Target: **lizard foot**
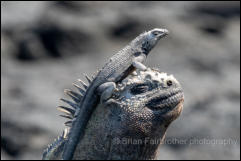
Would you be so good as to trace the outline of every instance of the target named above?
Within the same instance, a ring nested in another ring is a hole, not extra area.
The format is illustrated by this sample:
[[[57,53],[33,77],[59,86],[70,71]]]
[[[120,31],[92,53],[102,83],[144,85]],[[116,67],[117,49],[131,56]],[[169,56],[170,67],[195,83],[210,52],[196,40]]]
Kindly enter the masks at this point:
[[[104,83],[99,86],[97,90],[100,95],[101,95],[100,98],[100,103],[103,104],[103,102],[104,102],[111,97],[113,92],[114,92],[115,89],[116,91],[116,86],[115,82],[108,82]]]

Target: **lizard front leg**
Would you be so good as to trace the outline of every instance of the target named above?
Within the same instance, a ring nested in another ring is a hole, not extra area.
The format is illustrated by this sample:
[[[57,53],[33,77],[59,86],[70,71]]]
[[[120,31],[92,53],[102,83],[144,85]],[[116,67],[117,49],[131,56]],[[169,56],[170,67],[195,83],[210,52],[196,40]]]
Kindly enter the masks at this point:
[[[108,82],[101,84],[97,89],[97,91],[100,95],[100,102],[101,104],[112,96],[112,94],[116,88],[116,83],[114,82]]]
[[[132,61],[132,65],[137,69],[141,70],[142,71],[146,71],[147,69],[147,67],[141,62],[144,62],[146,58],[146,55],[142,53],[137,53],[133,59]]]

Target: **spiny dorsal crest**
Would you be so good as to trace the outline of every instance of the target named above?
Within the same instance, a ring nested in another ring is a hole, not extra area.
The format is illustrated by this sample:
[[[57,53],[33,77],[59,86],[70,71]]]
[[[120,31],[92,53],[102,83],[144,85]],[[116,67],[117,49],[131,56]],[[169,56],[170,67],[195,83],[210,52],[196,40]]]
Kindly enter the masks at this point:
[[[84,75],[87,80],[88,84],[88,85],[83,81],[79,79],[77,80],[81,83],[82,87],[74,83],[73,82],[73,86],[77,88],[78,92],[72,91],[74,90],[66,89],[65,88],[64,93],[68,96],[73,100],[73,102],[62,98],[60,100],[69,105],[69,107],[63,106],[58,106],[57,108],[60,112],[65,113],[60,115],[60,116],[68,119],[69,120],[64,123],[66,125],[64,126],[71,127],[72,125],[72,123],[75,117],[76,111],[78,111],[80,107],[80,104],[85,93],[89,86],[92,82],[96,75],[96,74],[90,77],[85,74]],[[97,73],[98,75],[98,70]]]
[[[43,155],[45,158],[47,154],[51,151],[57,150],[56,149],[56,147],[58,147],[62,144],[63,144],[65,139],[66,139],[69,132],[69,131],[66,127],[64,131],[63,131],[62,135],[58,136],[57,139],[55,139],[53,143],[48,145],[46,149],[44,150]]]

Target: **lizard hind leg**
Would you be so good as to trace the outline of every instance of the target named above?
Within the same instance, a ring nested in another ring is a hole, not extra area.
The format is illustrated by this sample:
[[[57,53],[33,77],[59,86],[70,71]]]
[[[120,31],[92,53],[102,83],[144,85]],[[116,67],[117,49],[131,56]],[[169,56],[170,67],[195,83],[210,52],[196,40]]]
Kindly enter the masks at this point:
[[[101,84],[97,89],[98,94],[100,94],[100,102],[101,104],[112,96],[112,94],[116,88],[116,86],[115,82],[108,82]]]

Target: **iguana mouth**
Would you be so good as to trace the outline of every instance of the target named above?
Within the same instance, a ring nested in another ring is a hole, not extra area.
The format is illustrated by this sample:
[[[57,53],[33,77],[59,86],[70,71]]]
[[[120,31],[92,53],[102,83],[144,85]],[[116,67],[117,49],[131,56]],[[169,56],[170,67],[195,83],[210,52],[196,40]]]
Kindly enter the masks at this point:
[[[182,89],[181,88],[177,88],[170,91],[165,91],[160,94],[156,95],[155,97],[150,99],[146,104],[147,105],[145,106],[154,111],[166,112],[171,110],[177,106],[180,102],[184,100],[184,94]]]

